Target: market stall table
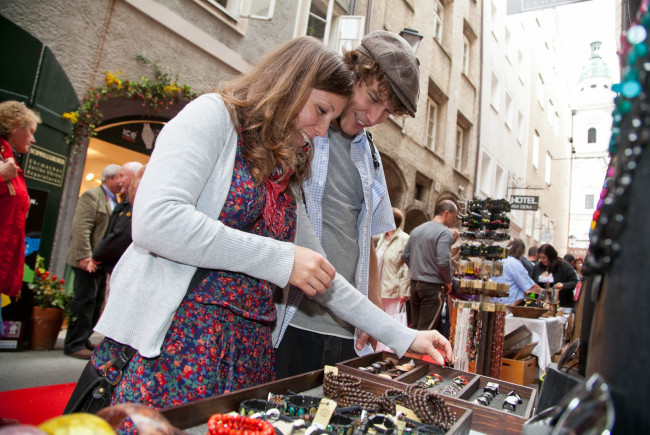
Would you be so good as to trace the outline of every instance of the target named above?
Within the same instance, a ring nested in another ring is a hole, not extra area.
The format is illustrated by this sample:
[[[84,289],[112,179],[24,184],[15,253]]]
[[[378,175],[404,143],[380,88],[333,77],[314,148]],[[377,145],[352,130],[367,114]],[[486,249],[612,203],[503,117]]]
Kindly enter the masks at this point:
[[[564,329],[567,319],[561,316],[555,317],[543,317],[535,319],[508,315],[505,320],[505,335],[524,325],[532,334],[531,342],[538,342],[537,346],[532,350],[531,354],[537,357],[539,367],[541,372],[545,372],[547,367],[552,363],[552,355],[562,350],[564,333]]]

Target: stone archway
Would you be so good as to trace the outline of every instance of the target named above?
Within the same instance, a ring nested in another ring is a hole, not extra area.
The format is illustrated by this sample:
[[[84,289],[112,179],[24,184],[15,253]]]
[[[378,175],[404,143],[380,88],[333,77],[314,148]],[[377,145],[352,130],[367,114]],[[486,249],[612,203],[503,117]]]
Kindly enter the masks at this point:
[[[405,213],[404,231],[410,234],[411,231],[418,226],[430,220],[430,218],[424,210],[419,208],[412,208]]]
[[[405,197],[407,186],[403,172],[392,158],[384,154],[381,154],[382,163],[386,180],[387,187],[392,207],[400,208],[403,212],[406,202]]]
[[[51,268],[61,274],[65,269],[66,254],[69,244],[72,222],[82,180],[84,167],[88,150],[89,139],[85,138],[81,146],[70,159],[70,167],[64,185],[62,198],[60,206],[51,259]],[[136,100],[124,97],[118,97],[109,99],[101,103],[99,109],[103,115],[101,123],[96,126],[98,130],[128,121],[139,121],[143,123],[154,121],[165,123],[173,118],[185,106],[186,102],[180,102],[154,113],[150,111],[143,105],[142,100]]]

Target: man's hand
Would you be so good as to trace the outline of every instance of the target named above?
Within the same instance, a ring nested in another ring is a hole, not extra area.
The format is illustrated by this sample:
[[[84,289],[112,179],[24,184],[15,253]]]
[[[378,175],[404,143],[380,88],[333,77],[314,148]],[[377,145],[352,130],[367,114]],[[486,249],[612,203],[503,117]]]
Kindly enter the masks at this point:
[[[18,175],[18,171],[19,167],[16,164],[14,158],[7,158],[4,162],[0,162],[0,176],[3,181],[8,181],[14,178]]]
[[[454,358],[453,351],[449,342],[442,334],[435,330],[429,330],[425,331],[418,331],[415,339],[409,348],[410,351],[416,353],[429,355],[437,364],[444,365],[445,359],[452,364],[454,363]],[[438,350],[442,351],[442,355]]]
[[[335,268],[321,255],[316,252],[304,247],[296,246],[295,249],[294,263],[289,283],[299,288],[308,296],[314,297],[317,294],[322,294],[326,289],[330,287],[335,276]]]
[[[451,293],[452,289],[452,283],[447,283],[444,285],[445,289],[444,295],[449,295]]]

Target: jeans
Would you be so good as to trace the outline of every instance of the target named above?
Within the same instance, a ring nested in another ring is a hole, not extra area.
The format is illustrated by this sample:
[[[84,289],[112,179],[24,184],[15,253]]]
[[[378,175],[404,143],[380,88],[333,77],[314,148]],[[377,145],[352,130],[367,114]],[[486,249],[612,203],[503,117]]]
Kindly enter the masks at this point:
[[[440,331],[440,324],[442,305],[442,294],[444,289],[444,285],[411,280],[411,328],[419,330],[429,330],[436,329]]]
[[[334,365],[339,362],[359,357],[354,348],[354,339],[348,339],[312,332],[289,326],[284,335],[279,347],[275,349],[276,379],[281,379],[311,371],[321,369],[326,365]]]

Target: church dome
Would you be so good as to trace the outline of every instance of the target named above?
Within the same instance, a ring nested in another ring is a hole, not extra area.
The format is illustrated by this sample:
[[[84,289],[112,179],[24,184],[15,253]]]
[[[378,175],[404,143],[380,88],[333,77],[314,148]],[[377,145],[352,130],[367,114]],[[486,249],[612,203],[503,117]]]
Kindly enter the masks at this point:
[[[601,42],[597,41],[591,42],[591,56],[587,63],[583,67],[579,78],[579,82],[590,79],[597,78],[606,78],[611,80],[611,75],[609,67],[599,54]]]

